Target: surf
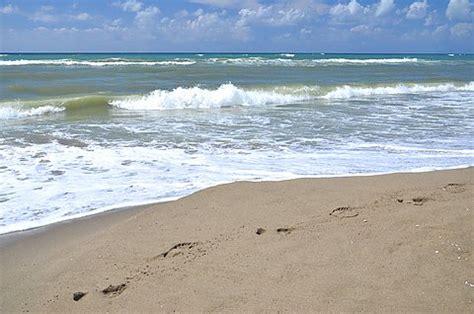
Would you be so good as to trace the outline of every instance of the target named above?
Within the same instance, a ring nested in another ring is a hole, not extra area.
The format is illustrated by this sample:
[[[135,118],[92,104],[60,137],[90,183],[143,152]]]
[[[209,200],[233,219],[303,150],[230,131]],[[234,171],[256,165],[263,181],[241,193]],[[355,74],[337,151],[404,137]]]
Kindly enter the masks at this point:
[[[381,86],[369,87],[361,86],[363,87],[346,85],[337,87],[321,97],[325,99],[345,99],[365,97],[376,96],[392,95],[415,94],[435,93],[442,92],[474,92],[474,82],[470,82],[466,84],[445,83],[441,84],[398,84],[394,86]]]
[[[62,59],[50,59],[46,60],[42,59],[34,60],[27,60],[23,59],[15,60],[0,60],[0,66],[21,66],[34,65],[38,66],[42,65],[49,66],[87,66],[94,67],[117,66],[128,66],[132,65],[139,66],[154,66],[191,65],[197,63],[192,60],[171,60],[153,61],[113,58],[106,60],[84,60]]]
[[[216,109],[238,107],[251,107],[282,106],[294,104],[305,104],[312,100],[331,101],[402,95],[414,95],[446,93],[474,92],[474,81],[464,83],[458,82],[423,83],[402,83],[379,85],[332,85],[327,86],[313,85],[291,85],[237,86],[231,83],[222,84],[214,88],[206,88],[198,86],[190,87],[184,87],[180,86],[173,89],[157,89],[143,95],[114,96],[88,95],[72,98],[58,98],[31,102],[13,101],[0,104],[0,120],[31,117],[60,113],[66,114],[67,117],[80,117],[109,114],[112,109],[139,111],[155,110]]]

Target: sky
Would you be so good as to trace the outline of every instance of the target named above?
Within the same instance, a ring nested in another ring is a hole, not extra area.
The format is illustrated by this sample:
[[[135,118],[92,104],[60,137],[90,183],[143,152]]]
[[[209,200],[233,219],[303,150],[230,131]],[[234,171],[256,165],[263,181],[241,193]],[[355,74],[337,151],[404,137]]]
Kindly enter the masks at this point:
[[[474,53],[474,3],[469,0],[244,0],[103,0],[0,0],[0,50],[4,52],[105,52],[121,51],[132,52],[192,52],[387,52],[459,52]]]

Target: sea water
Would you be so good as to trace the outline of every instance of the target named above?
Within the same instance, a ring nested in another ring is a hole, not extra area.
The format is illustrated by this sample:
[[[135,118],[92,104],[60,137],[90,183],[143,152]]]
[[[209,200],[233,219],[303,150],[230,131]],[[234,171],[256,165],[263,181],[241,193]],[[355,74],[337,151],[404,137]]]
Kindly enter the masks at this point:
[[[473,165],[474,55],[423,55],[303,54],[286,52],[267,54],[0,54],[0,233],[26,229],[127,205],[174,199],[219,183],[246,180],[277,180],[301,177],[353,175],[438,169]]]

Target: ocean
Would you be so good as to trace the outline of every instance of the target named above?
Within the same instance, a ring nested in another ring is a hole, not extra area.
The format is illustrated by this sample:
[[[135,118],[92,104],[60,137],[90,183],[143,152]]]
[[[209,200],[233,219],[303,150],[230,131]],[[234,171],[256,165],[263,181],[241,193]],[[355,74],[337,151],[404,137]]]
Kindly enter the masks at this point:
[[[471,166],[474,162],[473,138],[474,98],[474,55],[456,54],[328,54],[320,53],[222,54],[214,53],[142,54],[135,53],[71,54],[5,54],[0,55],[0,233],[22,230],[125,206],[175,199],[204,188],[222,183],[245,180],[280,180],[294,178],[420,171]]]

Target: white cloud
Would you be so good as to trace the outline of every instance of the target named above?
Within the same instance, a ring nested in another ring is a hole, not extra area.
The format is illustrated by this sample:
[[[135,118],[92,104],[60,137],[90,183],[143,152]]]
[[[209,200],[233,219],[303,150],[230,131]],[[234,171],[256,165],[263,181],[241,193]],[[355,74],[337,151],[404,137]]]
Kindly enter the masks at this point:
[[[72,17],[75,19],[81,21],[85,21],[91,19],[91,15],[87,13],[83,13],[85,12],[81,13],[80,13]]]
[[[406,16],[409,19],[419,19],[424,18],[427,12],[428,6],[427,0],[422,0],[424,1],[416,1],[411,4],[408,9]]]
[[[438,26],[433,33],[434,37],[444,37],[449,29],[449,26],[445,24],[444,25]]]
[[[369,26],[365,25],[359,25],[357,26],[353,27],[349,30],[352,32],[357,33],[366,33],[370,32],[370,30]]]
[[[474,32],[474,24],[472,23],[459,23],[450,28],[450,32],[452,36],[456,39],[458,39],[469,38],[473,36]]]
[[[352,0],[346,5],[340,3],[336,5],[330,9],[330,14],[334,16],[354,16],[359,15],[368,11],[368,8],[358,3],[357,0]]]
[[[40,7],[40,11],[47,12],[49,12],[54,11],[54,7],[50,5],[44,5]]]
[[[160,13],[160,9],[156,6],[149,6],[145,8],[143,3],[139,1],[135,0],[127,0],[123,1],[119,1],[112,4],[122,9],[123,11],[127,12],[131,12],[135,13],[134,23],[138,28],[143,29],[149,29],[151,32],[151,28],[156,27],[158,23],[157,17]],[[153,37],[150,31],[149,37]]]
[[[207,5],[222,8],[252,8],[258,6],[258,4],[257,0],[191,0],[188,2]]]
[[[240,27],[244,27],[253,24],[260,24],[272,26],[285,26],[294,25],[310,16],[305,11],[299,8],[280,5],[272,5],[268,6],[260,6],[254,9],[241,9],[238,13],[238,18],[237,25]]]
[[[440,21],[437,10],[434,10],[428,14],[425,19],[424,25],[426,26],[430,26],[439,24],[440,22]]]
[[[39,22],[50,23],[57,22],[59,19],[58,15],[54,14],[54,7],[50,6],[41,6],[39,10],[39,11],[36,12],[29,18],[35,22]]]
[[[35,22],[50,23],[54,23],[73,20],[80,21],[86,21],[92,19],[92,17],[89,13],[83,12],[76,14],[61,14],[56,11],[53,6],[42,6],[39,10],[30,16],[29,19]]]
[[[370,5],[364,5],[355,0],[351,0],[345,4],[339,3],[330,8],[329,13],[334,24],[358,24],[363,23],[369,25],[374,25],[387,20],[391,17],[387,17],[395,8],[395,0],[380,0]]]
[[[394,1],[395,0],[380,0],[380,1],[377,5],[376,11],[375,15],[378,16],[376,17],[385,15],[394,9],[395,6]]]
[[[0,7],[0,13],[3,14],[10,14],[15,13],[18,9],[15,5],[15,7],[10,4]]]
[[[159,30],[162,35],[169,40],[176,43],[195,42],[215,42],[234,39],[247,40],[249,35],[246,28],[240,28],[235,25],[235,20],[228,17],[226,11],[216,12],[209,12],[199,9],[192,13],[179,12],[172,17],[165,17],[160,20]]]
[[[471,17],[471,12],[469,0],[450,0],[446,11],[446,17],[451,20],[466,21],[470,19]]]
[[[62,28],[53,28],[52,31],[58,33],[58,34],[67,33],[74,33],[80,31],[77,28],[73,27],[69,28],[65,27],[60,27]]]
[[[369,6],[364,6],[358,3],[357,0],[352,0],[346,5],[340,3],[334,6],[330,9],[329,13],[332,17],[334,21],[344,23],[362,20],[367,17],[371,10]]]
[[[152,26],[156,23],[157,19],[156,18],[160,13],[160,12],[159,8],[155,6],[152,6],[137,12],[135,17],[135,21],[138,27],[143,28],[147,28]]]
[[[127,1],[117,2],[113,4],[119,7],[124,11],[131,12],[136,12],[140,11],[143,5],[142,3],[136,0],[125,0]]]
[[[301,28],[300,30],[300,34],[303,35],[308,35],[312,34],[312,30],[307,28]]]
[[[353,33],[366,34],[374,34],[379,33],[383,30],[379,27],[374,27],[369,25],[363,24],[356,26],[351,28],[350,31]]]

